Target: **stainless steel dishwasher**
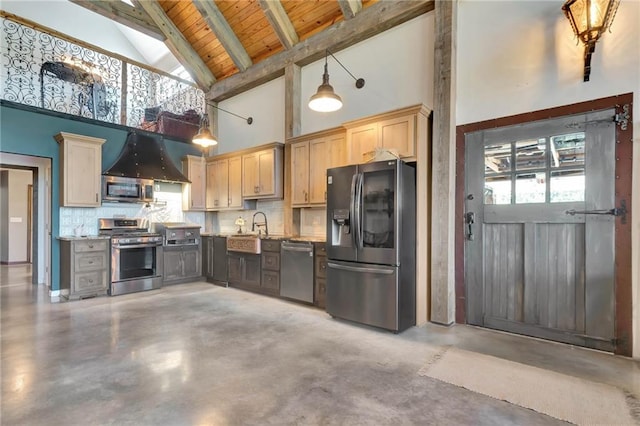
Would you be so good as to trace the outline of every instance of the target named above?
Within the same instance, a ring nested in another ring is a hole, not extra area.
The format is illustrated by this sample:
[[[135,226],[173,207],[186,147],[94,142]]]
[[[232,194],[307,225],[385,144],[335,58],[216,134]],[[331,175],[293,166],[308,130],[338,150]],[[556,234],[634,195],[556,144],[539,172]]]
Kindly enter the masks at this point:
[[[314,302],[314,248],[312,242],[302,242],[284,241],[281,245],[281,271],[280,296],[291,299],[312,303]]]

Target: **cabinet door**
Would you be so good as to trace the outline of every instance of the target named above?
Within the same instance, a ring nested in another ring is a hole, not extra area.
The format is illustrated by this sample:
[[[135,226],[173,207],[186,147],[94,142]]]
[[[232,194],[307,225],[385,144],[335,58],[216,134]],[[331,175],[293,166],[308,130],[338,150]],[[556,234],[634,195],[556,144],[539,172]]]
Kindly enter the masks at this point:
[[[309,151],[309,142],[301,142],[291,145],[291,173],[292,205],[304,205],[309,202],[310,160]],[[317,160],[312,155],[313,160]]]
[[[228,281],[231,283],[242,283],[242,269],[243,259],[241,255],[233,254],[229,253],[227,258],[228,262]]]
[[[329,144],[327,140],[323,138],[310,141],[309,151],[310,155],[309,202],[315,204],[322,204],[326,202],[326,171],[329,165],[329,153],[328,149]]]
[[[100,206],[101,200],[100,201],[101,185],[100,181],[101,175],[101,146],[72,140],[66,141],[62,159],[64,176],[62,193],[63,195],[62,206],[91,207]]]
[[[274,149],[268,150],[257,152],[258,172],[258,192],[260,196],[272,195],[275,194],[275,166]]]
[[[170,250],[164,249],[164,281],[168,281],[177,279],[181,278],[183,274],[182,257],[182,250]]]
[[[203,157],[187,156],[185,160],[183,160],[183,172],[192,183],[184,184],[185,198],[183,208],[184,210],[197,211],[201,211],[205,209],[206,205],[206,163]]]
[[[217,209],[229,207],[229,159],[224,159],[216,162],[216,182],[217,192],[216,207]]]
[[[205,203],[205,208],[208,210],[212,210],[217,208],[216,203],[218,199],[218,185],[216,172],[217,162],[210,162],[206,164],[206,180]]]
[[[328,153],[328,161],[327,168],[341,167],[342,166],[347,165],[346,140],[345,134],[341,134],[332,136],[326,138]],[[325,174],[326,177],[326,171]]]
[[[261,276],[260,255],[245,255],[243,258],[243,284],[256,287],[260,287],[261,280]]]
[[[197,277],[201,275],[201,257],[200,250],[196,249],[185,249],[183,252],[183,271],[184,277]]]
[[[202,239],[202,263],[201,261],[202,269],[202,275],[208,278],[213,278],[213,265],[214,253],[213,236],[203,236]]]
[[[214,237],[214,241],[213,243],[214,247],[213,252],[214,252],[213,265],[213,279],[222,282],[227,282],[228,280],[227,274],[228,264],[227,254],[226,247],[226,237]]]
[[[374,150],[378,145],[378,123],[371,123],[369,124],[360,126],[348,130],[347,135],[347,143],[349,147],[349,160],[351,164],[358,164],[363,162],[363,154]]]
[[[385,120],[379,122],[379,130],[380,146],[386,149],[396,150],[400,157],[415,157],[415,137],[416,115],[412,115]]]
[[[258,171],[258,158],[256,153],[252,154],[244,155],[242,157],[243,182],[242,187],[242,197],[254,197],[259,194]]]
[[[243,204],[242,197],[243,188],[242,157],[238,157],[229,158],[228,163],[228,207],[233,208],[242,208]]]

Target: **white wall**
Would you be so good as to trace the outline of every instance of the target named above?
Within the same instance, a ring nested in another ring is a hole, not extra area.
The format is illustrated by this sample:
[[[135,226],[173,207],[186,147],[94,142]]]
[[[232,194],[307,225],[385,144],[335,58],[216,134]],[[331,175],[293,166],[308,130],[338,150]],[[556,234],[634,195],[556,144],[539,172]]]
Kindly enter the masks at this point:
[[[357,78],[364,78],[367,84],[361,89],[357,89],[353,78],[332,58],[328,57],[328,68],[330,76],[330,83],[343,101],[343,108],[333,113],[321,113],[310,110],[307,105],[309,99],[317,90],[322,81],[324,59],[305,66],[302,70],[302,134],[313,132],[339,126],[344,122],[420,103],[431,106],[433,99],[433,82],[434,15],[430,13],[419,17],[362,42],[334,54],[339,61]]]
[[[457,121],[458,125],[626,93],[634,92],[634,163],[632,235],[634,350],[634,357],[640,357],[640,187],[640,35],[640,1],[622,1],[610,32],[606,33],[597,44],[592,60],[591,81],[583,83],[583,45],[577,44],[569,23],[560,9],[562,2],[550,1],[498,1],[460,0],[458,9],[457,70]]]
[[[250,125],[242,119],[229,114],[223,111],[218,111],[218,129],[213,129],[214,134],[218,136],[219,144],[217,148],[218,154],[239,150],[272,142],[284,142],[285,127],[284,116],[284,76],[219,103],[219,107],[243,117],[252,117],[254,122]]]

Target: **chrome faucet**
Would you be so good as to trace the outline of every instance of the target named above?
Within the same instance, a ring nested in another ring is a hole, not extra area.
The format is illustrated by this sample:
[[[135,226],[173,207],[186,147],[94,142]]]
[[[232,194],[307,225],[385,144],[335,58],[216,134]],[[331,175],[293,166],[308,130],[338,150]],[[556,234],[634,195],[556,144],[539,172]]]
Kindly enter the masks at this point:
[[[254,233],[256,225],[259,229],[259,235],[261,235],[262,230],[259,228],[264,227],[265,232],[265,236],[268,236],[268,229],[267,218],[264,212],[260,211],[258,211],[253,215],[252,220],[252,233],[253,231]],[[265,221],[256,223],[255,218],[258,213],[262,215]]]

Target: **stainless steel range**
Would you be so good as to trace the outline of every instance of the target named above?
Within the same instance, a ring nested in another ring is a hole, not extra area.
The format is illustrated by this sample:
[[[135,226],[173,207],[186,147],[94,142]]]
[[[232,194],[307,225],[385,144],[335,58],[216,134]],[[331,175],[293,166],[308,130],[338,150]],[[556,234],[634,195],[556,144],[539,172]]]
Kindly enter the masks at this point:
[[[111,235],[111,280],[109,292],[111,296],[160,288],[162,284],[163,274],[163,237],[156,233],[149,232],[144,219],[134,218],[104,218],[99,220],[99,235]]]

